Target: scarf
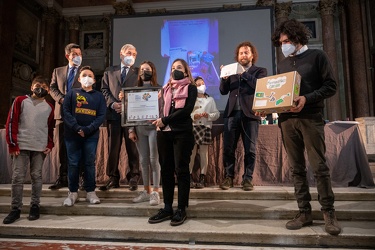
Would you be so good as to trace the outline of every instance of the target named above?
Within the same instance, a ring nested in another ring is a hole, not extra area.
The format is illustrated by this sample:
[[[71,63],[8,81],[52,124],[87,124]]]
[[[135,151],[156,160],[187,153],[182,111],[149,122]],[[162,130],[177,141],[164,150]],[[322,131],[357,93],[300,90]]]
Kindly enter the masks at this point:
[[[164,88],[164,116],[168,116],[170,111],[172,100],[172,96],[173,94],[173,99],[175,103],[175,109],[182,108],[186,105],[185,104],[186,99],[188,96],[188,87],[190,83],[189,77],[188,79],[187,77],[181,80],[172,80],[170,85],[169,82]],[[172,93],[172,89],[174,89],[174,93]]]

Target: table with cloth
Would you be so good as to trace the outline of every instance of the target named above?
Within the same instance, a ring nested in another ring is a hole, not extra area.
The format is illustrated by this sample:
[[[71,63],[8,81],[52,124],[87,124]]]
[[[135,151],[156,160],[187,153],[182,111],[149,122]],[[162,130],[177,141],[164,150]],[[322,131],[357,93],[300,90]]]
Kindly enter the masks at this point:
[[[331,170],[331,176],[333,187],[345,187],[349,186],[370,187],[374,186],[374,183],[368,161],[368,159],[357,124],[334,123],[330,123],[325,126],[326,156],[328,165]],[[259,128],[259,134],[257,144],[257,151],[255,168],[253,176],[253,182],[255,186],[266,185],[292,186],[291,176],[286,152],[283,146],[281,136],[281,132],[277,125],[261,125]],[[209,162],[207,173],[206,182],[208,186],[219,185],[224,177],[223,160],[223,125],[214,125],[212,130],[213,138],[213,144],[209,146]],[[96,157],[96,168],[97,184],[104,183],[108,178],[105,173],[105,168],[108,158],[108,144],[107,131],[106,127],[101,127],[99,140]],[[0,183],[11,183],[12,168],[11,167],[11,159],[8,153],[5,137],[5,129],[0,129]],[[55,181],[59,173],[58,158],[58,145],[56,144],[53,150],[46,158],[43,168],[43,183],[51,183]],[[236,153],[236,163],[234,184],[239,186],[242,180],[243,168],[243,151],[242,142],[240,138]],[[121,175],[121,184],[126,184],[125,174],[127,169],[127,157],[124,142],[121,149],[119,168]],[[314,186],[315,182],[311,171],[308,171],[308,178],[311,185]],[[197,157],[194,175],[197,179],[199,163]],[[55,142],[57,137],[55,132]],[[27,180],[30,181],[29,175]]]

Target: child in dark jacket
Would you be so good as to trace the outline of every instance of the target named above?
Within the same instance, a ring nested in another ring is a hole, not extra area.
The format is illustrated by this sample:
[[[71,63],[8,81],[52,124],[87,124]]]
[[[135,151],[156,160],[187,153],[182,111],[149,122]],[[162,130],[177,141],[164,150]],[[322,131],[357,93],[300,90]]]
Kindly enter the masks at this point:
[[[63,105],[63,118],[65,126],[65,140],[68,156],[68,185],[69,191],[68,196],[63,203],[64,206],[73,206],[78,199],[79,177],[79,166],[80,160],[84,165],[84,188],[87,192],[86,199],[90,204],[98,204],[100,201],[95,192],[96,184],[95,166],[96,152],[99,136],[99,128],[105,119],[106,109],[105,99],[101,92],[94,90],[92,85],[95,83],[95,78],[94,73],[89,66],[85,66],[80,69],[80,74],[78,80],[81,84],[82,88],[71,89],[65,97]]]

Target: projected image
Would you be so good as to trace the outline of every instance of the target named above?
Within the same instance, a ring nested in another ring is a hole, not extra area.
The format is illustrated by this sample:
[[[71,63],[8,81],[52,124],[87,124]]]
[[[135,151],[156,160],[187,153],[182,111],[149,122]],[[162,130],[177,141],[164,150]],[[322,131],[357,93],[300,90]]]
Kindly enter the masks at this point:
[[[218,23],[217,19],[202,18],[204,19],[167,20],[164,20],[161,30],[161,56],[169,59],[164,78],[164,84],[168,81],[170,74],[171,63],[178,58],[184,59],[189,65],[194,78],[200,76],[204,79],[207,87],[207,93],[214,97],[216,96],[220,96],[219,89],[220,80],[218,71],[219,67],[219,46]]]

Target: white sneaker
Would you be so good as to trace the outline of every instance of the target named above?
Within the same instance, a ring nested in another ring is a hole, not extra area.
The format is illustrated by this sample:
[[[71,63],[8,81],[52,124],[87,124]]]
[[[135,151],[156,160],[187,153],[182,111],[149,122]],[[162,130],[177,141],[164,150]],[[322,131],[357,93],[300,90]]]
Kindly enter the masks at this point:
[[[100,199],[97,196],[95,192],[96,191],[91,191],[93,192],[87,192],[86,199],[87,202],[88,200],[90,204],[98,204],[100,203]]]
[[[133,199],[133,203],[138,203],[148,201],[150,200],[150,195],[146,192],[148,191],[144,190],[140,192],[139,191],[139,195]]]
[[[70,192],[69,191],[68,196],[65,200],[64,199],[63,206],[65,206],[69,207],[74,205],[78,198],[78,193],[76,192]]]
[[[158,192],[154,191],[150,194],[150,205],[155,206],[155,205],[159,205],[160,203],[160,197]]]

